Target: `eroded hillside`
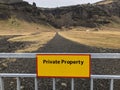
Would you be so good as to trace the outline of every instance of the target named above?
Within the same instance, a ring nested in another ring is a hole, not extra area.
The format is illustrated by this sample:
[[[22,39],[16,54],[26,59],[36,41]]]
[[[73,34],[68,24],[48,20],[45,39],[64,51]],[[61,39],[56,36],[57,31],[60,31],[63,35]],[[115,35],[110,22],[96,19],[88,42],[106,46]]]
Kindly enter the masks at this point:
[[[28,3],[23,1],[23,2],[12,3],[10,4],[5,4],[1,3],[0,6],[0,19],[4,19],[5,20],[10,18],[14,16],[15,17],[18,19],[27,21],[28,22],[32,22],[40,24],[49,24],[57,28],[67,27],[65,28],[76,26],[93,27],[100,27],[111,23],[120,24],[120,1],[118,0],[109,0],[109,3],[108,0],[106,0],[101,2],[93,4],[85,4],[81,5],[69,6],[57,8],[38,8],[34,2],[33,5],[28,4]]]

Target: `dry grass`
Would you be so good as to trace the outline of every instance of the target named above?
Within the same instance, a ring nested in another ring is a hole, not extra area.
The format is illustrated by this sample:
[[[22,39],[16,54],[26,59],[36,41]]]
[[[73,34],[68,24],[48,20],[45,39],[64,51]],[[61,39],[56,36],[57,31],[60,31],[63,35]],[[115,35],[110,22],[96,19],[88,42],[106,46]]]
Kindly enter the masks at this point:
[[[11,38],[7,41],[12,42],[31,42],[31,44],[26,45],[25,48],[19,49],[21,50],[17,50],[14,52],[30,52],[35,51],[42,47],[50,40],[54,37],[56,29],[48,25],[39,25],[34,23],[30,23],[23,21],[17,20],[17,19],[13,17],[14,18],[10,18],[9,20],[0,21],[0,36],[13,35],[21,35],[13,38]],[[0,38],[2,38],[1,36]]]
[[[106,48],[116,49],[120,49],[120,31],[88,31],[90,32],[84,31],[80,31],[72,30],[70,31],[65,31],[58,33],[61,35],[66,38],[79,43],[91,46]]]
[[[23,21],[22,21],[15,19],[10,19],[8,20],[0,21],[0,35],[26,35],[34,33],[37,33],[50,31],[54,31],[54,28],[51,27],[47,25],[46,26],[42,25],[39,25],[34,23],[30,23]]]
[[[108,4],[113,2],[113,0],[105,0],[107,1],[102,1],[97,4]]]
[[[42,47],[44,46],[42,45],[44,45],[50,40],[54,37],[55,33],[56,32],[41,32],[43,33],[39,33],[34,35],[26,35],[13,38],[12,38],[7,41],[14,42],[20,42],[24,41],[29,42],[27,41],[32,42],[34,42],[30,44],[30,45],[23,49],[17,50],[16,51],[17,53],[24,52],[30,52],[35,51]]]

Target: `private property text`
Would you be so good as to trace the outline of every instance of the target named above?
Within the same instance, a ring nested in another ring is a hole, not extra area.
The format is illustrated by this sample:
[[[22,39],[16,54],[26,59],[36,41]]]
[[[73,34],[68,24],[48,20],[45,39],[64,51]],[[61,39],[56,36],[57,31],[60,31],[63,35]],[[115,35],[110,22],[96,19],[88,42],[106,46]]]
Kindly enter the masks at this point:
[[[66,60],[63,59],[59,60],[43,60],[43,64],[69,64],[67,65],[80,64],[82,66],[84,64],[84,60]]]

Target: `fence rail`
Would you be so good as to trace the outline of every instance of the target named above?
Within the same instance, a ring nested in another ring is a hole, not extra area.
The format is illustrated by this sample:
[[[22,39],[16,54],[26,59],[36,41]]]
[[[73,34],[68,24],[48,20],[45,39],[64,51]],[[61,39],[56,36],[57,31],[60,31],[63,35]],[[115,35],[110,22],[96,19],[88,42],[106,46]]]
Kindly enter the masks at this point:
[[[38,90],[38,82],[36,76],[36,74],[29,74],[13,73],[0,73],[0,90],[4,90],[4,82],[3,78],[14,78],[12,77],[16,78],[17,86],[17,90],[20,90],[20,78],[26,77],[24,78],[30,78],[28,77],[34,78],[35,90]],[[90,90],[93,90],[94,88],[94,79],[110,79],[110,90],[113,90],[114,88],[114,79],[120,79],[120,75],[91,75],[90,82]],[[41,54],[39,53],[0,53],[0,58],[36,58],[36,54]],[[83,54],[90,54],[91,56],[91,58],[108,59],[120,59],[120,53],[80,53]],[[74,78],[72,78],[71,81],[71,90],[74,90]],[[56,90],[56,87],[55,82],[56,84],[56,80],[54,77],[53,79],[53,90]],[[71,54],[75,54],[77,53],[73,53]],[[50,54],[49,52],[48,54]],[[58,52],[57,54],[59,54]]]
[[[40,53],[4,53],[0,53],[0,58],[36,58],[36,55],[38,54],[42,54]],[[92,58],[104,59],[102,58],[106,59],[111,59],[109,58],[114,59],[120,59],[120,53],[79,53],[82,54],[90,54],[91,55],[91,59]],[[54,54],[52,53],[42,53],[43,54]],[[68,53],[71,54],[79,54],[77,53]],[[53,53],[55,54],[59,54],[60,53]],[[63,53],[61,54],[65,54],[67,53]]]

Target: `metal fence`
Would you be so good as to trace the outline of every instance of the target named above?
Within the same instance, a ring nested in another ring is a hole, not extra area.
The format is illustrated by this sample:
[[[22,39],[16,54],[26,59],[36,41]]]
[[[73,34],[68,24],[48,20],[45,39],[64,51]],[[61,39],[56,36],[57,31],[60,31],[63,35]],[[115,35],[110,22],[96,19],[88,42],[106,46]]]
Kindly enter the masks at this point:
[[[12,77],[16,78],[16,83],[17,81],[16,86],[17,84],[17,90],[20,90],[20,78],[24,78],[22,77],[29,78],[34,78],[34,84],[35,84],[34,86],[35,90],[38,90],[38,83],[37,79],[36,74],[29,74],[13,73],[0,73],[0,90],[4,90],[4,82],[3,78],[14,78]],[[120,75],[91,75],[90,84],[90,90],[93,90],[94,86],[94,79],[110,79],[110,90],[114,90],[114,80],[116,79],[120,79]],[[0,53],[0,58],[36,58],[36,55],[41,53]],[[99,59],[97,58],[102,59],[120,59],[120,53],[79,53],[82,54],[91,54],[91,58],[93,59],[95,58]],[[71,90],[74,90],[74,78],[72,78],[71,81]],[[53,80],[53,90],[56,90],[56,84],[55,86],[56,81],[54,77]]]

